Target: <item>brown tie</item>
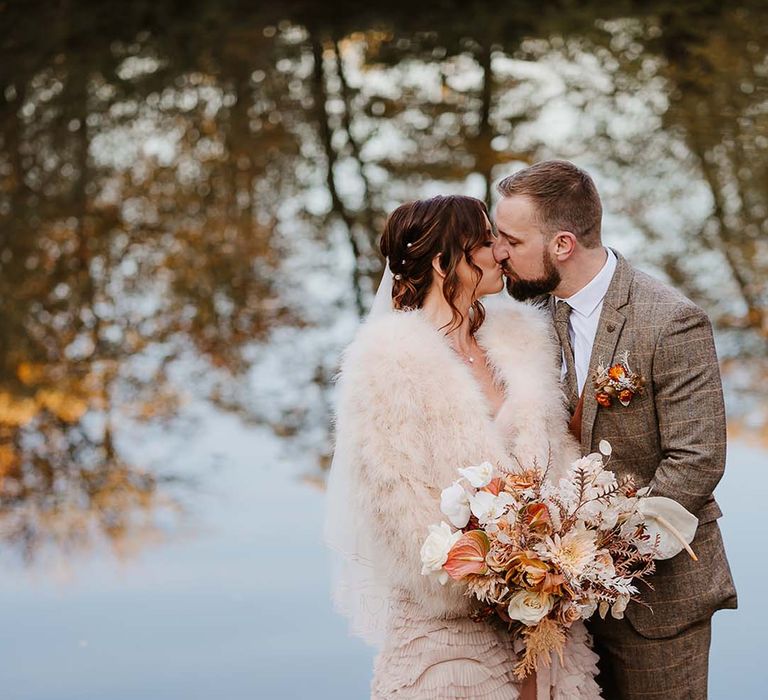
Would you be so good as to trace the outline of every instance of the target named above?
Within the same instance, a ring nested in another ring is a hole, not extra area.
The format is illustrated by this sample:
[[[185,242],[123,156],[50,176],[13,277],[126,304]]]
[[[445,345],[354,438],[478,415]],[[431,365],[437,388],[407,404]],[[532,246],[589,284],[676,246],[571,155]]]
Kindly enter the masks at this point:
[[[555,314],[554,318],[556,331],[562,348],[565,361],[566,371],[563,381],[563,386],[566,396],[570,413],[574,413],[579,400],[577,379],[574,356],[568,330],[570,316],[572,309],[567,302],[561,300],[556,302]]]

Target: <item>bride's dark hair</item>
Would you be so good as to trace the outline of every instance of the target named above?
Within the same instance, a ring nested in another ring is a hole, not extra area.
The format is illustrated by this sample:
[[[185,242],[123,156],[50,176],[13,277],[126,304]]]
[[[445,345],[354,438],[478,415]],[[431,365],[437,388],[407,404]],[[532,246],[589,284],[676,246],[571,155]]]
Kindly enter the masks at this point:
[[[479,200],[468,196],[450,195],[411,202],[396,208],[388,218],[380,243],[381,253],[387,258],[394,277],[392,295],[394,309],[409,309],[422,307],[433,279],[432,259],[440,254],[440,263],[445,275],[443,282],[443,295],[453,312],[453,319],[449,330],[455,329],[463,323],[464,315],[456,305],[461,289],[457,268],[463,257],[476,274],[475,291],[482,277],[482,269],[473,262],[471,251],[488,240],[486,219],[488,214],[485,204]],[[485,320],[485,309],[479,300],[474,300],[470,310],[470,333],[474,334]]]

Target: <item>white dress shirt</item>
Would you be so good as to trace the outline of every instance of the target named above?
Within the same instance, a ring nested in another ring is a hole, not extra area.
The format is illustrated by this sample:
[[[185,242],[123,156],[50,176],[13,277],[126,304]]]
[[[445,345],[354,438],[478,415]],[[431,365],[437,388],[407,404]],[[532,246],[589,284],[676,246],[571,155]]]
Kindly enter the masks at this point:
[[[617,258],[611,250],[606,248],[607,259],[604,265],[591,281],[571,297],[563,299],[572,309],[568,325],[569,337],[573,351],[579,394],[580,396],[589,373],[589,363],[602,309],[604,298],[614,274],[617,264]],[[566,370],[564,356],[562,362],[561,380],[565,376]],[[555,297],[556,301],[560,301],[560,297]]]

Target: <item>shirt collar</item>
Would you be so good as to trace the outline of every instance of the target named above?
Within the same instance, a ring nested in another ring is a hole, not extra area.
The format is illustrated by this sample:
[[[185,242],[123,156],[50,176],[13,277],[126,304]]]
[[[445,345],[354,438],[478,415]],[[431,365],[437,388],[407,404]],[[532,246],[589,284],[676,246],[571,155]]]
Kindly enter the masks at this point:
[[[556,297],[556,301],[565,300],[576,312],[585,317],[589,317],[603,300],[612,280],[617,264],[617,259],[614,253],[609,248],[605,248],[607,255],[607,259],[604,265],[591,281],[580,290],[567,299]]]

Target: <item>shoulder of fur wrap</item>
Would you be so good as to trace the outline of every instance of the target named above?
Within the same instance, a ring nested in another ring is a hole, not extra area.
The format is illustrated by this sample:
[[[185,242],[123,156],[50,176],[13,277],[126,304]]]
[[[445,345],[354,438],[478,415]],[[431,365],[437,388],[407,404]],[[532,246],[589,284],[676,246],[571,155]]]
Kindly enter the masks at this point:
[[[396,312],[368,320],[360,329],[354,340],[345,352],[342,366],[349,371],[361,369],[368,373],[383,376],[396,376],[407,382],[418,382],[424,380],[424,368],[433,365],[435,358],[435,352],[450,351],[437,332],[423,317],[420,311]]]
[[[340,377],[342,396],[341,405],[354,406],[378,420],[412,434],[421,430],[437,431],[443,423],[460,413],[463,422],[475,413],[479,421],[485,416],[484,400],[477,384],[441,335],[418,310],[390,314],[365,322],[344,355]]]

